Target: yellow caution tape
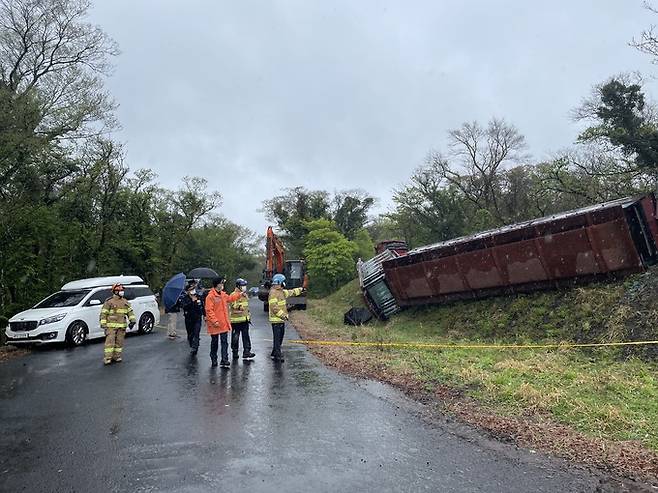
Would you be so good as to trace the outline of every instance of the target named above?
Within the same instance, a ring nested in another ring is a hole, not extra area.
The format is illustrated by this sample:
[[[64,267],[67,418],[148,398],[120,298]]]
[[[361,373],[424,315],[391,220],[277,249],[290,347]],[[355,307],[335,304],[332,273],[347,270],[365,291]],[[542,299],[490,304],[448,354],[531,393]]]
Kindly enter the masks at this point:
[[[524,345],[508,344],[474,344],[422,343],[362,342],[327,340],[290,340],[286,341],[293,344],[314,345],[339,346],[373,347],[384,348],[439,349],[557,349],[576,348],[599,347],[633,346],[646,345],[658,345],[658,340],[648,341],[634,341],[618,342],[596,343],[567,343],[545,344],[528,344]]]

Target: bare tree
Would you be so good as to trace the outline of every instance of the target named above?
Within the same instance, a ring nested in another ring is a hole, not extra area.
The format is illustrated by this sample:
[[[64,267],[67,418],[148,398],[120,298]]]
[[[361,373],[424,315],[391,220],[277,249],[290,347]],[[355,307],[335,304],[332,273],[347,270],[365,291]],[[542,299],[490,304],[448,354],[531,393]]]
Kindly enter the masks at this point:
[[[653,177],[637,168],[634,163],[618,153],[611,152],[595,145],[581,146],[563,151],[550,162],[540,164],[537,168],[539,181],[541,185],[540,196],[549,213],[587,205],[645,192],[653,187]]]
[[[375,198],[371,196],[364,190],[357,189],[353,190],[344,190],[339,192],[335,192],[332,201],[332,213],[333,219],[339,229],[348,239],[352,240],[359,230],[363,229],[368,221],[368,212],[376,202]]]
[[[447,183],[459,189],[467,200],[471,201],[477,208],[489,210],[499,222],[505,222],[499,202],[501,173],[507,167],[520,164],[526,157],[524,153],[526,146],[524,137],[514,126],[501,119],[493,118],[484,129],[478,122],[465,123],[458,129],[449,132],[449,153],[445,155],[438,152],[431,152],[427,164],[439,173]]]
[[[98,27],[85,21],[91,4],[88,0],[0,0],[0,89],[8,90],[19,98],[36,98],[40,112],[34,131],[48,138],[77,137],[100,133],[116,125],[113,115],[115,104],[104,89],[102,79],[111,72],[110,58],[118,54],[117,45]]]
[[[658,64],[658,36],[655,31],[655,25],[651,25],[649,28],[643,31],[638,39],[633,38],[631,45],[638,49],[640,51],[653,57],[653,62]],[[658,14],[658,9],[652,5],[649,1],[645,1],[644,6],[647,10],[655,14]]]

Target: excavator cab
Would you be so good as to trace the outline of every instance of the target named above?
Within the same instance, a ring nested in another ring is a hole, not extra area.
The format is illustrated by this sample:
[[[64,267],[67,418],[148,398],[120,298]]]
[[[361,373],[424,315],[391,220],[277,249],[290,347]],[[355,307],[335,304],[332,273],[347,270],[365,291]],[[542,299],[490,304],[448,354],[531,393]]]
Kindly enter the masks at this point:
[[[292,260],[285,262],[285,267],[282,273],[286,276],[286,289],[292,289],[301,287],[306,288],[308,283],[304,260]],[[268,303],[269,291],[271,287],[271,278],[267,278],[267,272],[264,272],[264,277],[258,292],[258,296],[264,305],[264,311],[268,311]],[[301,296],[291,297],[287,299],[289,309],[298,309],[305,310],[307,305],[305,293]]]
[[[304,260],[292,260],[290,261],[286,261],[286,265],[284,273],[286,277],[286,289],[302,288],[307,288],[307,279]],[[307,305],[306,300],[306,295],[302,294],[301,296],[287,298],[288,308],[305,310]]]
[[[300,287],[304,287],[305,276],[304,261],[302,260],[293,260],[291,261],[286,261],[286,265],[284,273],[287,279],[286,286],[288,289],[292,289]]]

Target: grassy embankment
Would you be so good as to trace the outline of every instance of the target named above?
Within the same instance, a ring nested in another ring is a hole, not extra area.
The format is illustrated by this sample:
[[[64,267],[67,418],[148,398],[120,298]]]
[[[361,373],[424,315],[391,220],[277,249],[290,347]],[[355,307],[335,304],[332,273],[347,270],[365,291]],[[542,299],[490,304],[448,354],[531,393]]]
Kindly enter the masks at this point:
[[[361,365],[364,375],[403,375],[393,383],[417,386],[428,395],[437,394],[437,389],[449,387],[458,394],[501,416],[530,416],[565,425],[590,437],[618,441],[630,440],[658,452],[658,349],[654,346],[635,350],[615,349],[493,350],[446,349],[442,350],[357,348],[332,348],[329,360],[348,355],[351,366]],[[362,305],[358,285],[354,281],[326,299],[312,301],[308,313],[296,315],[305,338],[319,338],[348,341],[481,343],[600,342],[650,338],[658,339],[658,311],[654,307],[658,294],[658,271],[651,271],[622,282],[598,284],[566,290],[456,303],[445,306],[407,310],[385,323],[377,322],[361,327],[343,326],[343,314],[349,307]],[[377,366],[377,372],[368,372],[367,366]]]

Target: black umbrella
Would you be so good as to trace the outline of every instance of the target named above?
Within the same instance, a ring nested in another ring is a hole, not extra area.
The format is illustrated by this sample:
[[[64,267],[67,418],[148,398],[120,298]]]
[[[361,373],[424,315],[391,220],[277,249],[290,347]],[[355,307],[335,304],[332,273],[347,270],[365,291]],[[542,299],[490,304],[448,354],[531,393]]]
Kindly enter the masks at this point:
[[[217,273],[213,270],[209,268],[202,267],[196,268],[188,272],[188,278],[205,279],[209,279],[219,277]]]

